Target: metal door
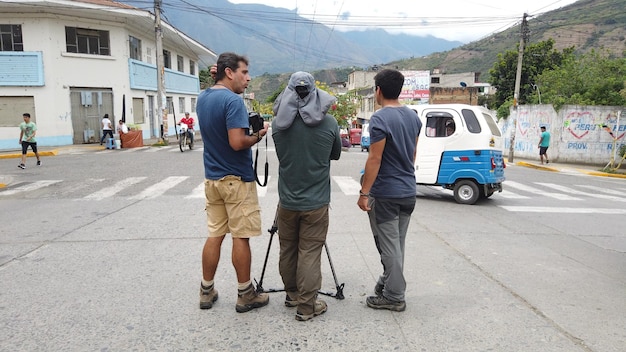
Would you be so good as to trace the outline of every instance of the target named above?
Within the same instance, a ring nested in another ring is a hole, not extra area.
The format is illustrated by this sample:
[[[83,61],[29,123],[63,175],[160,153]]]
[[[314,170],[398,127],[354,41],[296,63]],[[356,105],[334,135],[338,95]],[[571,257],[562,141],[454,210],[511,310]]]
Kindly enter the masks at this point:
[[[94,143],[99,142],[102,136],[101,125],[101,120],[104,114],[108,114],[113,124],[115,123],[115,119],[113,115],[113,94],[111,90],[94,89],[84,88],[70,88],[71,109],[71,113],[73,132],[73,144]]]

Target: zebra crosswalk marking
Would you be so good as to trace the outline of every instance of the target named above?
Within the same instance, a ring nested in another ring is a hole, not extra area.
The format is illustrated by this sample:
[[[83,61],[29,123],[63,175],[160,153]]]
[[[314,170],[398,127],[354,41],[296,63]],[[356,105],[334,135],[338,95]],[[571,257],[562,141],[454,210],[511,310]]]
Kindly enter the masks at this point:
[[[531,197],[521,195],[507,190],[505,189],[502,190],[504,191],[497,193],[493,194],[496,195],[499,197],[505,198],[508,199],[528,199]]]
[[[203,181],[201,184],[200,184],[192,190],[192,193],[186,196],[185,199],[192,199],[201,198],[205,198],[205,186]]]
[[[577,195],[608,200],[620,202],[626,202],[626,198],[623,198],[609,195],[601,194],[590,193],[576,190],[571,188],[560,185],[549,183],[545,183],[535,182],[536,184],[551,188],[557,190],[561,192]]]
[[[155,198],[161,195],[171,188],[175,186],[190,177],[188,176],[171,176],[166,178],[160,182],[153,185],[147,188],[139,194],[135,196],[128,198],[133,200],[144,199],[150,199]]]
[[[112,196],[124,189],[137,183],[147,178],[145,177],[130,177],[122,180],[116,183],[115,185],[104,188],[98,191],[84,197],[83,199],[96,200],[101,200]]]
[[[619,196],[626,197],[626,192],[622,192],[617,189],[613,189],[594,186],[588,185],[576,185],[577,187],[586,188],[595,191],[615,196]]]
[[[31,191],[49,186],[56,183],[62,182],[62,180],[39,180],[41,181],[36,181],[32,183],[22,185],[17,187],[10,190],[5,191],[0,194],[5,196],[10,195],[16,194],[22,192],[26,192]]]
[[[588,208],[554,207],[521,206],[506,206],[500,205],[499,207],[511,212],[524,212],[547,213],[560,213],[583,214],[587,214],[591,213],[596,214],[615,215],[619,215],[626,214],[626,209],[606,208]]]
[[[507,180],[504,185],[515,188],[519,190],[548,197],[553,198],[560,200],[565,200],[578,201],[582,200],[582,199],[563,194],[546,192],[523,184],[512,181]]]
[[[332,176],[333,181],[339,186],[341,190],[344,194],[349,196],[354,195],[358,195],[361,188],[361,184],[349,176]]]

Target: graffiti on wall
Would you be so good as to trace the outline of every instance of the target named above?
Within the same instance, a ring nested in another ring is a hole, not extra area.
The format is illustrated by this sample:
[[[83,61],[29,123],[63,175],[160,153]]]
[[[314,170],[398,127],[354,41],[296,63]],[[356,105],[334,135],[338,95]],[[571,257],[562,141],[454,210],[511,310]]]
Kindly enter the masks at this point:
[[[585,150],[589,149],[588,142],[599,142],[611,140],[608,149],[612,151],[612,143],[614,139],[617,140],[623,139],[626,134],[626,119],[618,125],[617,116],[615,113],[611,112],[604,115],[596,116],[592,111],[573,111],[566,115],[563,123],[563,127],[575,140],[567,142],[566,149],[575,150]]]

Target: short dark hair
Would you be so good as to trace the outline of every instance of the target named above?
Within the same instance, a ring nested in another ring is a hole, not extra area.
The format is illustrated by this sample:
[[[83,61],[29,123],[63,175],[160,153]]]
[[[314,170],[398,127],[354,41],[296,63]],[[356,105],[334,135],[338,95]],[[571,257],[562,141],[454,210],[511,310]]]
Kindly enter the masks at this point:
[[[401,93],[404,82],[404,75],[400,71],[392,69],[384,69],[376,74],[374,78],[375,86],[381,88],[381,93],[385,99],[397,99]]]
[[[28,113],[23,113],[23,117],[27,117],[29,118],[32,116]]]
[[[539,127],[544,130],[547,128],[544,126]]]
[[[219,55],[217,62],[217,71],[215,77],[216,82],[221,80],[225,78],[226,74],[225,73],[226,68],[230,68],[231,70],[236,71],[239,69],[239,63],[244,62],[247,66],[249,63],[248,59],[244,56],[234,53],[230,52],[226,52]]]

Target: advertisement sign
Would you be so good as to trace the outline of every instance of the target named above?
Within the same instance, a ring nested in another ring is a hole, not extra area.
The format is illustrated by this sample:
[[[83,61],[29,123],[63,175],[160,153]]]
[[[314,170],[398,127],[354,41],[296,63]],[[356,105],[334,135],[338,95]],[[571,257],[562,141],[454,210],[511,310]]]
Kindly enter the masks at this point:
[[[401,100],[412,100],[429,99],[430,77],[430,71],[401,71],[405,78],[404,84],[401,92],[399,98]]]

